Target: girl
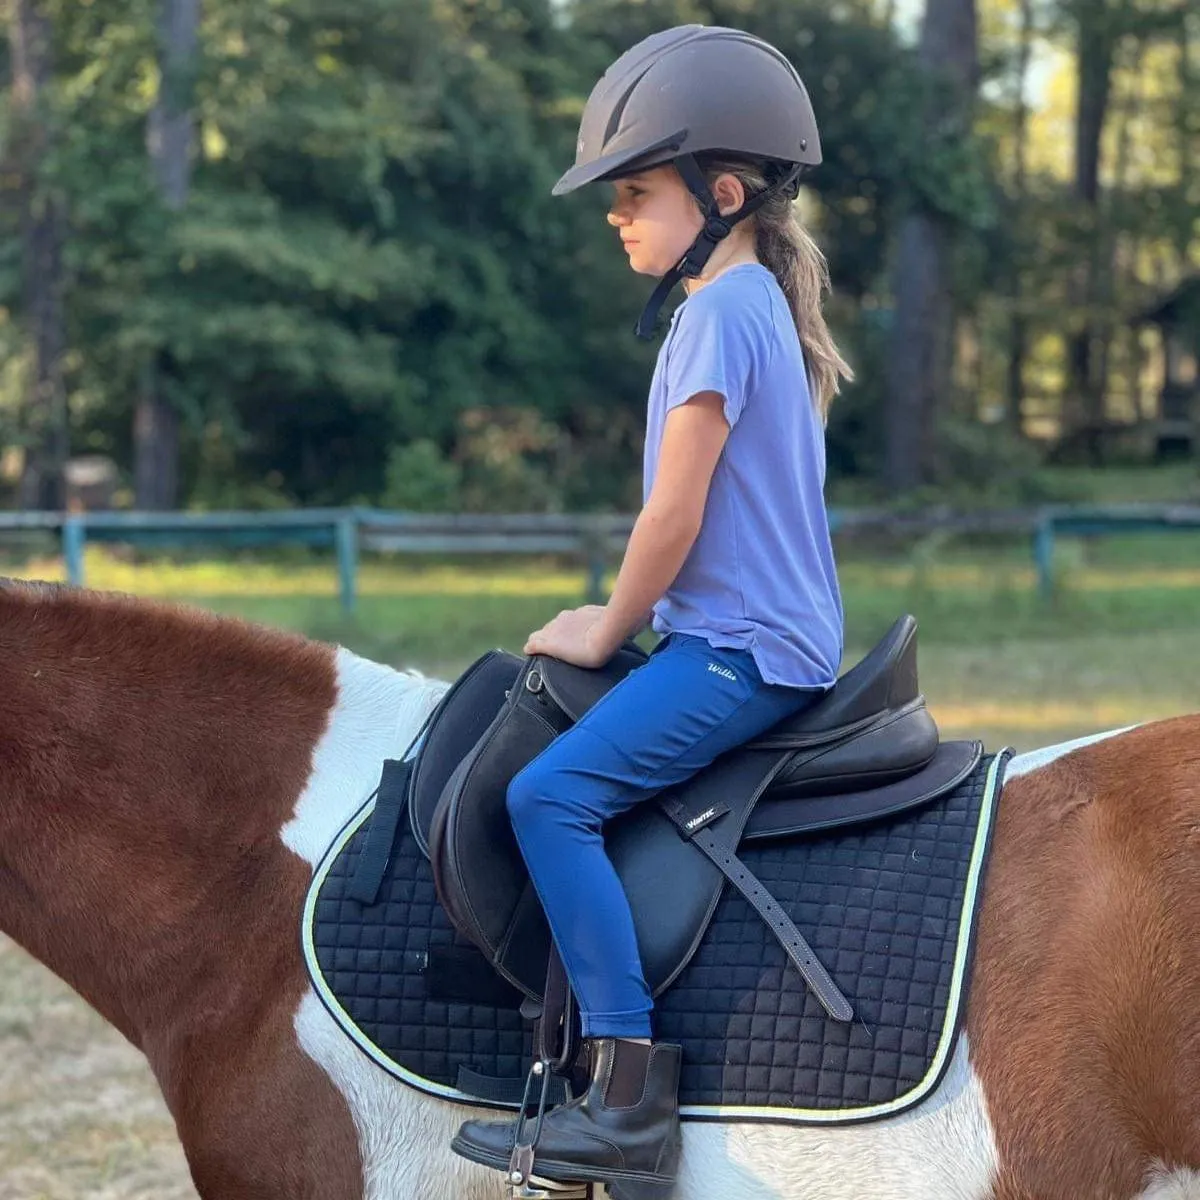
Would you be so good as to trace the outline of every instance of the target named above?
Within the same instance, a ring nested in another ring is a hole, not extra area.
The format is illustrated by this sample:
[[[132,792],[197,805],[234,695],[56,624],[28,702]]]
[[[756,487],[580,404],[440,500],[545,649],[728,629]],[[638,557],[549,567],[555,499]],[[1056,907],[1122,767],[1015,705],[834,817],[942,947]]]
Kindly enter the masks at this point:
[[[848,369],[829,335],[819,306],[828,278],[825,261],[792,212],[801,170],[820,161],[818,133],[806,90],[790,63],[769,44],[731,29],[688,25],[653,35],[622,55],[596,85],[583,114],[575,164],[554,188],[557,195],[603,179],[615,192],[608,217],[635,272],[663,277],[637,327],[646,336],[665,297],[683,278],[686,292],[660,350],[650,389],[644,463],[644,501],[609,603],[565,611],[530,636],[523,650],[590,667],[601,665],[650,618],[661,639],[650,657],[514,779],[507,794],[512,824],[576,997],[591,1051],[592,1083],[585,1094],[548,1112],[536,1148],[536,1175],[550,1179],[604,1181],[618,1198],[637,1185],[669,1186],[676,1174],[681,1144],[677,1097],[681,1047],[651,1040],[652,1001],[642,974],[629,904],[603,847],[602,823],[701,770],[716,758],[812,703],[834,683],[842,654],[843,617],[823,498],[825,413]],[[509,1168],[512,1123],[468,1121],[454,1140],[453,1149],[477,1162]]]

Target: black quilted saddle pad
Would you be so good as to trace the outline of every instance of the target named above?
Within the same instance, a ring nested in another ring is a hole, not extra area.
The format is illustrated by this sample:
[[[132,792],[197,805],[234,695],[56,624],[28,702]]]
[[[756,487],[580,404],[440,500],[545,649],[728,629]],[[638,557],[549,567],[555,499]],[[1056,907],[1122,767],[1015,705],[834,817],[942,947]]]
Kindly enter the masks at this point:
[[[919,1102],[936,1087],[949,1063],[964,1005],[977,903],[1007,752],[986,759],[953,793],[898,819],[794,840],[742,846],[741,857],[792,917],[857,1011],[852,1025],[829,1021],[755,911],[732,889],[726,890],[700,948],[675,984],[656,1002],[655,1036],[685,1046],[679,1099],[685,1119],[849,1122],[891,1115]],[[376,904],[366,906],[346,896],[369,825],[370,804],[347,824],[316,873],[304,913],[303,936],[311,980],[336,1021],[379,1066],[415,1088],[461,1102],[515,1107],[530,1057],[529,1029],[518,1012],[520,998],[452,928],[437,901],[429,864],[404,821]]]

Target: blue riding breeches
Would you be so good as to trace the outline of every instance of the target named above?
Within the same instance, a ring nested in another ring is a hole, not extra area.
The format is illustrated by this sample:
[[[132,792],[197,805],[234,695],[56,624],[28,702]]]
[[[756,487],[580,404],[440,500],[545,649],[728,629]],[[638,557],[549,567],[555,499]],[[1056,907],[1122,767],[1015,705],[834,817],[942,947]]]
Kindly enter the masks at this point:
[[[603,845],[602,824],[663,790],[686,780],[726,751],[753,738],[785,718],[818,700],[824,691],[765,684],[749,651],[713,647],[701,637],[673,634],[657,645],[648,662],[633,671],[527,766],[509,783],[507,802],[513,828],[579,1006],[585,1037],[651,1037],[652,1000],[642,972],[629,903]]]

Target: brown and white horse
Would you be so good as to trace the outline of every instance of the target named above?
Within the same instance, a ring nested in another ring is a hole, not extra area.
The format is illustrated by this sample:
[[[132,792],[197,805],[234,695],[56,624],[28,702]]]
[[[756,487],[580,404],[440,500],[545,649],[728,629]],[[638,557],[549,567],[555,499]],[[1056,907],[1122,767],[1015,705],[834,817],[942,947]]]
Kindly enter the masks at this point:
[[[400,754],[446,685],[368,662],[344,650],[191,610],[37,585],[0,585],[0,927],[60,975],[146,1054],[172,1114],[203,1200],[398,1200],[410,1197],[500,1200],[501,1178],[454,1157],[446,1145],[466,1110],[411,1090],[376,1068],[333,1023],[311,989],[302,963],[297,920],[313,869],[339,829],[373,791],[382,759]],[[843,1129],[687,1123],[679,1200],[1182,1200],[1200,1197],[1200,715],[1088,738],[1014,759],[1002,800],[981,920],[967,1026],[944,1086],[923,1106],[900,1117]]]

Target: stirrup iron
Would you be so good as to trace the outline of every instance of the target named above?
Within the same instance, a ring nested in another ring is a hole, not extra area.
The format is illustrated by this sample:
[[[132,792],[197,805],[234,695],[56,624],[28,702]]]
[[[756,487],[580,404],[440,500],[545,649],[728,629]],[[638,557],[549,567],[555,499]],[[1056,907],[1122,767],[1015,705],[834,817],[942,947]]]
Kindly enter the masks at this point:
[[[527,1077],[519,1114],[514,1131],[514,1144],[508,1168],[507,1180],[512,1187],[514,1196],[524,1196],[517,1188],[527,1188],[532,1178],[535,1150],[542,1129],[549,1093],[552,1063],[546,1059],[536,1059]],[[528,1112],[531,1095],[536,1085],[539,1090],[538,1100],[532,1135],[527,1141],[524,1137],[529,1120]],[[531,1197],[537,1193],[528,1193]]]
[[[522,1185],[514,1185],[511,1192],[511,1200],[592,1200],[594,1193],[593,1185],[580,1182],[559,1182],[543,1179],[535,1175]]]

